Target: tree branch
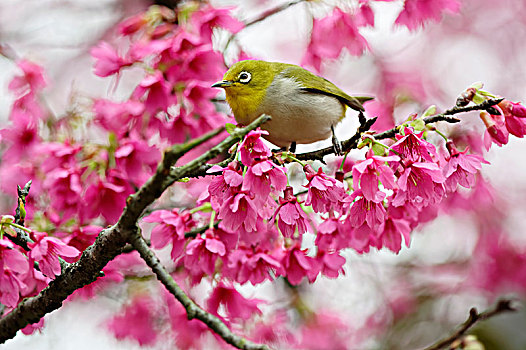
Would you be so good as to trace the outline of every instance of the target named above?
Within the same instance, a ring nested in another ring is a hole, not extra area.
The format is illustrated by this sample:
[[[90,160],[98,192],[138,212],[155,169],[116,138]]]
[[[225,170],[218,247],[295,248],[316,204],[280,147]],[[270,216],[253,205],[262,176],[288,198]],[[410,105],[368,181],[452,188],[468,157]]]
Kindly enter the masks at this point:
[[[166,270],[152,250],[150,250],[148,246],[138,231],[130,238],[130,243],[139,253],[142,258],[153,271],[157,278],[178,301],[182,304],[186,311],[188,319],[197,319],[201,321],[228,343],[239,349],[250,350],[271,350],[267,345],[253,343],[252,342],[231,332],[229,328],[217,317],[209,313],[197,305],[180,287]]]
[[[262,21],[271,16],[278,13],[283,11],[297,4],[308,1],[310,0],[295,0],[270,9],[264,12],[254,19],[249,21],[244,24],[244,29]],[[226,50],[232,41],[235,37],[237,33],[232,33],[229,37],[224,47],[223,51],[227,51]]]
[[[22,188],[17,184],[17,207],[15,211],[15,223],[21,226],[24,226],[26,213],[25,208],[26,202],[26,198],[28,195],[32,182],[30,179]],[[27,232],[19,228],[13,227],[13,229],[17,234],[17,236],[5,235],[10,240],[15,244],[23,248],[24,250],[29,251],[28,243],[31,243],[32,241]]]
[[[486,110],[499,103],[504,99],[502,98],[495,98],[493,99],[489,99],[480,104],[463,107],[456,106],[441,113],[423,118],[426,125],[440,121],[445,121],[451,123],[456,123],[460,122],[460,119],[450,116],[453,115],[478,110]],[[344,152],[356,148],[361,138],[361,135],[370,129],[378,117],[367,119],[360,112],[360,125],[356,133],[349,139],[342,142],[342,148]],[[297,154],[296,158],[300,160],[319,160],[323,161],[323,157],[334,152],[333,147],[328,147],[320,150]],[[396,127],[386,131],[372,135],[376,140],[391,138],[395,136],[398,131],[398,127]]]
[[[179,150],[172,149],[165,152],[164,159],[159,165],[154,175],[134,194],[128,197],[126,206],[121,216],[115,225],[101,231],[94,244],[85,250],[78,261],[69,265],[45,288],[36,296],[24,299],[18,306],[0,320],[0,344],[14,337],[17,331],[30,324],[38,322],[42,317],[60,307],[65,299],[75,291],[96,280],[104,266],[117,255],[136,231],[137,222],[145,208],[160,196],[173,182],[186,177],[190,173],[229,148],[251,131],[270,119],[270,116],[263,115],[245,128],[237,129],[228,137],[210,150],[194,160],[171,171],[173,164],[184,154]],[[192,146],[183,147],[188,151],[199,144],[192,141]],[[206,136],[200,139],[205,142]],[[165,181],[168,176],[170,181]]]
[[[349,139],[342,142],[342,151],[347,152],[352,149],[356,148],[361,138],[362,134],[369,130],[376,121],[377,117],[366,119],[364,115],[360,112],[359,116],[360,120],[360,125],[358,129],[354,135]],[[322,160],[323,162],[323,157],[329,154],[333,154],[335,149],[331,146],[326,148],[315,151],[298,154],[296,156],[297,159],[302,160]]]
[[[504,99],[502,98],[495,98],[493,99],[489,99],[480,104],[472,105],[473,106],[460,107],[456,106],[441,113],[423,118],[426,125],[432,123],[440,121],[445,121],[451,123],[456,123],[460,122],[460,119],[448,116],[477,110],[486,110],[499,103]],[[373,137],[378,140],[383,139],[394,137],[397,132],[398,127],[373,135]]]
[[[507,312],[514,312],[518,309],[512,305],[513,301],[509,299],[501,300],[492,308],[480,313],[477,312],[476,308],[471,308],[468,319],[464,323],[459,326],[457,330],[450,335],[443,339],[437,342],[431,346],[424,349],[425,350],[439,350],[451,344],[458,339],[459,339],[473,326],[480,321],[485,320],[497,315]]]

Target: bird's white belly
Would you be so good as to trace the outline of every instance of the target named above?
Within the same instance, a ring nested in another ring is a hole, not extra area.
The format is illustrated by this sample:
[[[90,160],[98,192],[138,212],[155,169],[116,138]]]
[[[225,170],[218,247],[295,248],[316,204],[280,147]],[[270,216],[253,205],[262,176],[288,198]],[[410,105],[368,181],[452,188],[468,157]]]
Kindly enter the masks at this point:
[[[331,136],[331,126],[335,126],[341,119],[345,112],[345,106],[335,97],[303,91],[298,83],[292,79],[281,79],[272,83],[268,88],[266,97],[258,111],[258,115],[263,113],[271,115],[272,119],[261,127],[270,133],[265,138],[279,147],[287,147],[293,142],[305,144],[326,139]]]

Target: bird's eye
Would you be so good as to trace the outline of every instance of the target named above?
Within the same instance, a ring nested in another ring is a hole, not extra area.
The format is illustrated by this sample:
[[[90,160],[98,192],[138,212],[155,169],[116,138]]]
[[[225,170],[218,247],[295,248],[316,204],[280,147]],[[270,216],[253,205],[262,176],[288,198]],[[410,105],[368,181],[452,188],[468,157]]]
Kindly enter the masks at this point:
[[[246,84],[247,83],[251,80],[251,74],[248,72],[246,72],[244,71],[240,73],[238,77],[239,82],[242,83]]]

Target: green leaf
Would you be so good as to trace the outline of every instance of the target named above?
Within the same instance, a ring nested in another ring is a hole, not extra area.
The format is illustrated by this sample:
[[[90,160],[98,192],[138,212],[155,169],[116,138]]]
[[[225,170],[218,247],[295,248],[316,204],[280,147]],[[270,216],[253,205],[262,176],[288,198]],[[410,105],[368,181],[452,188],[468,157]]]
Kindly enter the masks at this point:
[[[473,102],[477,104],[480,104],[482,103],[487,99],[479,93],[478,92],[474,95],[473,100]]]
[[[476,82],[474,83],[469,87],[477,89],[478,90],[483,88],[484,84],[481,82]]]
[[[420,131],[424,130],[426,125],[423,119],[415,119],[411,124],[415,130],[416,131],[420,132]]]
[[[425,117],[430,116],[436,114],[437,109],[436,106],[437,105],[430,105],[423,114],[422,117]]]
[[[375,155],[380,156],[381,156],[385,155],[385,151],[386,151],[384,147],[378,143],[374,143],[372,147],[372,149]]]
[[[237,128],[235,124],[231,123],[226,123],[225,128],[228,134],[232,135],[236,128]]]

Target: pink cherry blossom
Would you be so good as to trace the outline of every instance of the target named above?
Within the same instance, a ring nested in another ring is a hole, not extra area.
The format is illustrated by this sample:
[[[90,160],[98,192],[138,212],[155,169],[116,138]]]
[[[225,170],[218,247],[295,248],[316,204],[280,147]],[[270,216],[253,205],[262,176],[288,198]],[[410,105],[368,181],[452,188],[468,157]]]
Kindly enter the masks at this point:
[[[361,254],[369,252],[371,246],[376,246],[376,243],[378,235],[378,230],[374,230],[365,222],[359,226],[354,228],[349,225],[350,234],[351,238],[348,245],[349,247],[354,249],[357,253]],[[348,221],[345,222],[348,223]]]
[[[459,152],[454,146],[450,140],[447,144],[450,156],[443,168],[444,176],[447,178],[444,184],[447,190],[451,192],[455,190],[458,185],[467,188],[473,187],[475,183],[476,179],[475,175],[482,169],[482,163],[490,164],[482,156],[475,154],[467,154],[469,148],[466,148],[463,152]]]
[[[94,122],[106,130],[114,132],[120,137],[129,132],[133,128],[140,128],[141,117],[145,108],[143,103],[134,100],[130,100],[118,103],[103,99],[96,99],[92,108],[95,114]]]
[[[224,72],[224,62],[221,54],[213,49],[211,44],[207,44],[199,46],[195,49],[190,51],[184,61],[180,71],[181,75],[179,77],[180,80],[198,80],[208,82],[214,82],[221,78]]]
[[[308,217],[301,207],[293,193],[293,187],[287,186],[285,190],[284,197],[279,199],[280,204],[275,214],[278,218],[278,226],[282,234],[286,237],[293,237],[297,229],[298,236],[300,236],[307,231],[308,221]]]
[[[504,117],[505,126],[509,133],[510,133],[517,137],[522,138],[526,133],[526,122],[523,117],[526,117],[526,108],[520,104],[512,102],[507,100],[504,100],[495,107],[501,112]]]
[[[302,326],[301,333],[301,339],[297,347],[298,349],[311,350],[348,349],[350,344],[355,344],[350,338],[350,331],[348,325],[337,314],[323,310],[317,310],[317,312],[309,315],[309,317]]]
[[[38,322],[30,324],[29,324],[20,330],[24,335],[28,335],[33,334],[36,330],[41,331],[44,326],[44,324],[45,320],[43,316]]]
[[[13,124],[11,127],[0,130],[0,137],[3,143],[7,144],[9,148],[5,152],[2,157],[4,161],[11,162],[18,162],[22,156],[29,154],[33,151],[35,147],[41,140],[38,134],[37,122],[28,114],[23,111],[18,110],[12,112],[11,115]]]
[[[136,341],[141,345],[152,345],[156,343],[157,339],[157,331],[153,325],[155,324],[153,310],[155,310],[155,301],[146,295],[137,295],[130,303],[123,308],[120,313],[112,318],[107,324],[108,329],[114,334],[117,339],[123,339],[130,338]]]
[[[237,161],[232,161],[225,169],[218,166],[214,166],[207,171],[207,173],[214,173],[222,170],[222,175],[214,176],[209,185],[207,191],[209,195],[212,206],[216,211],[223,205],[224,201],[231,197],[237,192],[241,191],[241,186],[243,182],[243,172],[241,166]]]
[[[518,290],[522,291],[526,291],[526,250],[524,246],[513,241],[508,237],[506,232],[492,230],[481,235],[477,244],[473,250],[474,256],[468,276],[471,276],[469,283],[474,286],[492,294],[496,295]]]
[[[365,26],[369,26],[374,27],[375,23],[374,18],[374,13],[369,4],[365,2],[362,1],[359,6],[355,15],[356,26],[360,27]]]
[[[51,199],[51,204],[54,209],[61,213],[63,218],[70,218],[78,213],[78,211],[82,206],[81,198],[83,190],[81,183],[82,170],[77,168],[64,168],[58,167],[49,172],[42,186],[47,189]]]
[[[90,53],[96,60],[94,67],[94,73],[101,77],[106,77],[114,74],[119,72],[124,67],[129,66],[133,63],[128,59],[119,56],[115,49],[107,42],[101,41],[98,45],[94,46],[90,51]]]
[[[168,107],[176,102],[175,96],[171,95],[171,86],[164,78],[160,71],[155,71],[154,73],[146,76],[139,84],[133,92],[133,97],[136,99],[146,96],[144,100],[145,111],[153,115],[160,111],[166,111]]]
[[[269,158],[272,154],[270,150],[266,144],[262,141],[261,135],[268,135],[268,132],[258,128],[258,129],[250,131],[245,137],[239,146],[239,150],[242,163],[247,166],[250,166],[255,159],[262,158]]]
[[[455,14],[459,12],[460,8],[460,4],[459,0],[405,0],[403,9],[394,23],[401,25],[405,25],[409,30],[414,30],[421,26],[423,26],[425,22],[430,20],[439,21],[444,11],[447,11]]]
[[[231,15],[231,8],[215,8],[209,5],[206,5],[198,11],[194,13],[191,19],[191,24],[196,27],[200,37],[203,38],[209,38],[211,41],[213,28],[218,27],[226,29],[232,33],[238,33],[245,25]]]
[[[135,137],[131,138],[122,139],[118,148],[116,149],[114,154],[117,168],[122,169],[126,174],[128,179],[134,182],[136,186],[141,186],[154,172],[161,157],[161,153],[157,147],[148,145],[148,143]]]
[[[84,213],[87,218],[93,218],[101,215],[105,218],[107,222],[114,222],[119,218],[126,203],[126,198],[134,192],[130,185],[125,179],[122,173],[115,169],[110,169],[104,179],[100,178],[93,184],[88,187],[85,194],[84,201],[85,208]]]
[[[219,315],[219,307],[223,305],[228,319],[235,319],[248,320],[257,314],[261,314],[261,311],[258,306],[264,301],[257,299],[248,299],[244,297],[233,287],[229,286],[222,282],[221,282],[214,288],[207,301],[207,310],[215,315]]]
[[[19,300],[21,290],[25,289],[27,287],[22,278],[29,270],[28,260],[21,252],[14,248],[13,244],[9,241],[1,238],[0,243],[0,301],[2,304],[12,308],[16,307]]]
[[[342,221],[337,218],[330,217],[327,219],[322,221],[317,228],[317,234],[316,238],[315,243],[318,248],[322,250],[337,250],[349,247],[350,235],[350,230],[346,227]]]
[[[151,244],[153,248],[160,249],[171,243],[172,245],[171,256],[174,261],[180,256],[184,249],[184,246],[186,242],[185,233],[189,231],[194,227],[195,223],[192,219],[191,215],[187,212],[181,213],[176,208],[170,211],[166,210],[156,210],[151,214],[143,218],[143,222],[158,223],[158,225],[153,228],[151,234]]]
[[[415,162],[424,160],[432,163],[437,157],[436,147],[422,138],[423,132],[417,133],[414,132],[413,128],[405,127],[403,130],[403,135],[396,134],[397,142],[391,146],[391,149],[395,151],[403,160],[409,160]]]
[[[208,274],[210,276],[214,274],[217,258],[225,256],[226,252],[225,245],[220,240],[215,237],[212,229],[210,229],[205,232],[204,237],[200,235],[190,241],[186,247],[186,253],[184,259],[184,266],[192,273],[196,275],[202,273]]]
[[[484,123],[486,127],[486,131],[484,135],[484,143],[486,150],[490,149],[492,143],[494,143],[500,147],[503,145],[508,143],[509,131],[507,130],[504,118],[502,115],[492,115],[485,111],[480,112],[480,117]]]
[[[365,223],[373,230],[379,230],[386,218],[386,211],[382,201],[376,202],[367,200],[361,190],[355,190],[351,196],[351,198],[355,199],[349,211],[348,221],[352,227],[359,227]],[[362,197],[358,199],[356,199],[357,197]]]
[[[147,20],[145,17],[144,13],[140,13],[140,14],[129,17],[123,21],[118,25],[119,32],[123,35],[127,36],[135,33],[141,29],[147,24]]]
[[[306,186],[308,189],[308,193],[305,202],[306,205],[311,205],[314,211],[319,213],[328,212],[332,210],[342,212],[347,196],[342,182],[326,175],[320,167],[316,173],[310,164],[304,166],[305,174],[309,182]]]
[[[242,229],[247,232],[252,232],[256,230],[256,223],[259,217],[258,211],[259,209],[254,200],[247,194],[243,192],[239,192],[234,194],[226,199],[219,210],[218,218],[222,220],[221,227],[226,230],[232,232]]]
[[[80,253],[80,251],[73,247],[66,244],[56,237],[50,237],[43,233],[36,233],[37,239],[32,245],[29,255],[33,260],[39,263],[40,271],[46,276],[54,279],[56,275],[61,275],[61,267],[59,258],[70,258],[77,257]]]
[[[305,276],[310,276],[311,283],[315,277],[310,275],[311,269],[315,269],[316,261],[311,257],[307,255],[307,249],[302,250],[297,242],[292,248],[288,250],[283,260],[282,264],[286,274],[287,279],[292,285],[296,285],[300,283]]]
[[[266,280],[272,280],[274,276],[281,275],[282,273],[281,256],[274,256],[271,252],[262,250],[258,247],[254,248],[238,247],[238,249],[231,251],[228,255],[228,263],[223,269],[223,275],[241,284],[248,282],[254,285],[261,283]]]
[[[47,85],[47,78],[44,73],[44,70],[38,65],[28,60],[22,59],[17,62],[17,65],[21,70],[23,74],[19,76],[14,77],[9,84],[8,88],[17,95],[17,97],[28,94],[37,92],[42,89]]]
[[[178,349],[204,349],[203,339],[203,335],[208,333],[209,329],[204,323],[197,319],[189,320],[188,319],[186,311],[182,305],[162,286],[161,292],[163,304],[167,307],[170,328],[175,334],[174,340]]]
[[[400,176],[397,182],[400,189],[397,192],[394,200],[395,206],[401,205],[406,201],[425,206],[429,204],[437,203],[444,195],[444,191],[443,184],[446,180],[441,170],[436,163],[424,162],[417,162],[408,165]]]
[[[71,231],[60,236],[63,241],[68,245],[74,247],[80,251],[84,251],[86,248],[94,243],[98,235],[104,228],[96,225],[85,225],[87,226],[77,227],[73,228]]]
[[[526,118],[526,107],[520,103],[510,102],[511,106],[511,114],[519,118]]]
[[[344,47],[353,55],[357,56],[361,55],[368,46],[366,40],[359,32],[358,27],[358,23],[365,24],[362,17],[357,22],[352,14],[343,12],[340,8],[335,7],[331,15],[318,19],[313,19],[313,24],[311,38],[307,51],[302,60],[302,64],[311,66],[320,72],[322,59],[334,59],[339,57]],[[329,36],[332,40],[326,40]]]
[[[46,158],[41,165],[41,170],[47,173],[59,167],[66,168],[75,167],[77,162],[76,157],[81,150],[83,146],[72,144],[66,140],[63,143],[59,142],[51,142],[41,143],[36,151],[39,157]]]
[[[242,191],[248,191],[256,198],[258,202],[265,202],[269,194],[273,191],[274,193],[283,191],[287,185],[286,167],[277,167],[274,163],[267,159],[262,159],[260,160],[255,160],[250,167],[248,166],[243,180]]]
[[[218,95],[216,89],[210,87],[209,85],[197,80],[192,80],[187,84],[183,93],[187,101],[191,103],[190,114],[192,115],[196,114],[201,117],[205,117],[209,115],[214,113],[216,109],[214,105],[210,100]]]
[[[353,185],[354,189],[361,189],[364,197],[369,201],[380,202],[386,197],[379,188],[379,184],[380,182],[385,189],[394,189],[396,185],[395,183],[396,179],[393,171],[387,164],[390,162],[395,162],[401,159],[397,156],[389,156],[387,157],[377,156],[371,151],[367,152],[365,160],[354,165],[352,170],[353,178]]]
[[[404,219],[399,219],[392,216],[388,215],[383,226],[383,230],[378,238],[377,244],[377,248],[385,247],[396,253],[397,253],[401,250],[402,240],[403,236],[405,243],[408,248],[410,244],[410,234],[412,230],[410,226],[408,221]],[[389,209],[387,213],[390,213]]]
[[[314,281],[319,272],[326,276],[330,278],[337,278],[340,274],[344,274],[343,266],[347,260],[341,256],[339,252],[331,252],[322,250],[318,250],[317,254],[314,259],[315,263],[311,265],[313,265],[312,269],[309,273],[309,280]]]

